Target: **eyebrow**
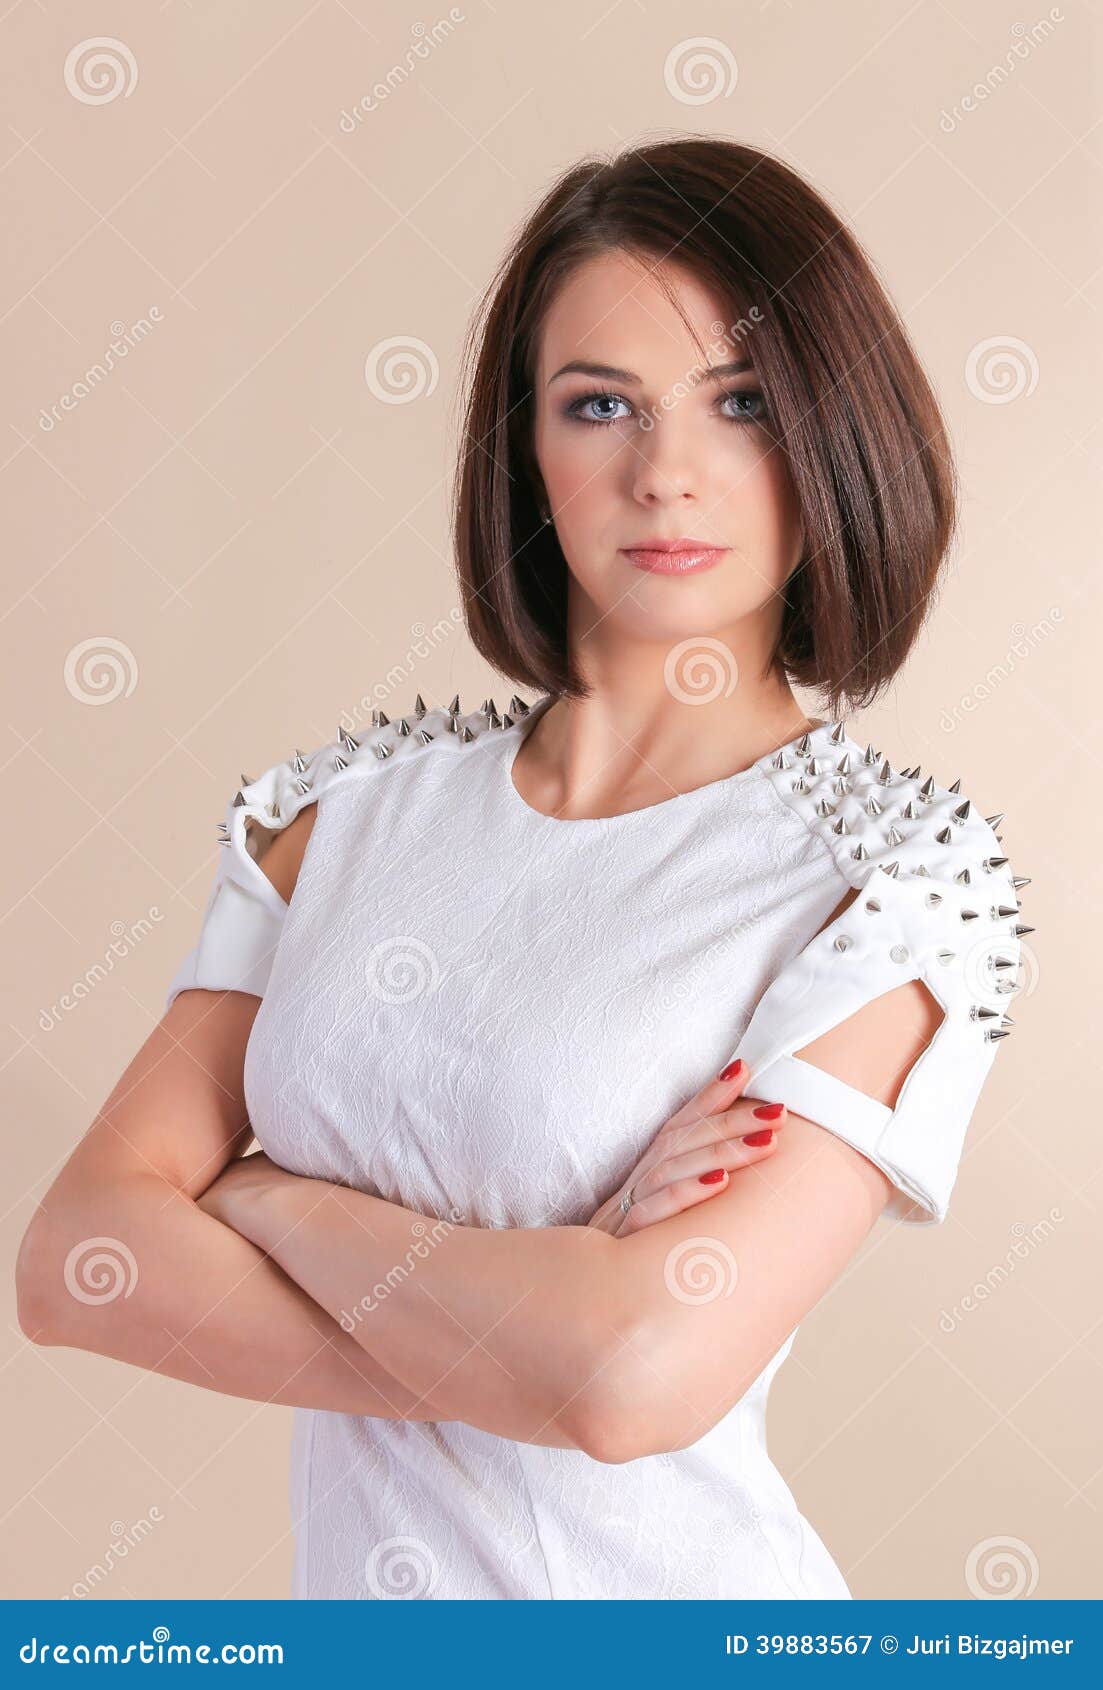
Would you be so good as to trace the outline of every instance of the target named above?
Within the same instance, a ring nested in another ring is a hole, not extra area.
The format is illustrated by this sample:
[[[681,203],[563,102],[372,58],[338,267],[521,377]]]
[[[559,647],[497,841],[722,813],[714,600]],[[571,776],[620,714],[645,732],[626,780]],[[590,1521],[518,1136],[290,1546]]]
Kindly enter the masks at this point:
[[[643,379],[633,372],[598,362],[583,360],[572,360],[565,364],[549,378],[548,387],[563,375],[576,373],[626,384],[640,385]],[[754,369],[750,361],[745,359],[704,367],[703,374],[718,379],[744,373]]]

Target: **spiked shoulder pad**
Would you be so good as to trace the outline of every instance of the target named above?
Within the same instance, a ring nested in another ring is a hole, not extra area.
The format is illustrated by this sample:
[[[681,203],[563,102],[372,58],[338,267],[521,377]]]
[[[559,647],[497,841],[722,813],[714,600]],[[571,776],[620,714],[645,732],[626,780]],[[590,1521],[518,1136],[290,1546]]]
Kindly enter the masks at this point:
[[[879,1165],[897,1187],[884,1213],[889,1217],[927,1225],[944,1220],[973,1109],[1000,1042],[1009,1033],[1008,1000],[1020,987],[1021,937],[1034,930],[1019,921],[1018,889],[1029,882],[1013,873],[995,830],[1003,816],[982,817],[956,783],[948,789],[916,768],[897,770],[869,744],[863,751],[837,723],[821,725],[762,765],[782,801],[797,811],[831,852],[842,877],[858,895],[779,972],[759,1001],[736,1051],[753,1069],[743,1095],[781,1102],[839,1135]],[[892,1109],[793,1054],[882,994],[915,978],[923,981],[943,1011],[942,1023],[908,1075]]]

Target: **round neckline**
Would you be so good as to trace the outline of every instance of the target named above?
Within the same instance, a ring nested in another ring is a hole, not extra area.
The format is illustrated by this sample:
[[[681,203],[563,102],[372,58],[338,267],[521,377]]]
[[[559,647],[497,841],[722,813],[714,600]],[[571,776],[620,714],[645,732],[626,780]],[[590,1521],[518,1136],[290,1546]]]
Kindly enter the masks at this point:
[[[567,829],[607,829],[660,811],[669,813],[673,806],[686,807],[721,789],[731,791],[759,777],[763,768],[782,751],[789,751],[805,736],[829,724],[822,719],[810,719],[811,723],[788,741],[764,753],[748,767],[650,805],[609,816],[591,817],[557,817],[538,810],[524,799],[513,781],[513,767],[522,745],[538,719],[553,704],[556,695],[549,693],[537,701],[523,718],[514,723],[514,733],[505,738],[506,754],[500,765],[505,787],[505,797],[514,809],[525,814],[536,822]]]

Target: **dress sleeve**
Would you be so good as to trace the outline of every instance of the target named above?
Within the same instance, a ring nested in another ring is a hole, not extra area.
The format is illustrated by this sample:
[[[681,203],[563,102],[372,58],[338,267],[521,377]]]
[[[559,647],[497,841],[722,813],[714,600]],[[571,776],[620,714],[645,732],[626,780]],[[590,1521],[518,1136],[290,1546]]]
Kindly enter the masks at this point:
[[[195,944],[181,962],[169,986],[164,1010],[185,989],[237,990],[263,997],[289,906],[262,868],[263,859],[275,836],[349,768],[352,755],[360,744],[342,731],[340,739],[304,755],[296,750],[291,758],[269,768],[255,781],[246,780],[228,804],[219,828],[219,857]],[[365,747],[359,755],[369,755],[372,747]]]
[[[887,1218],[928,1225],[944,1221],[961,1159],[965,1136],[986,1076],[1011,1024],[1006,1012],[1009,995],[1020,988],[1021,936],[1034,930],[1020,923],[1017,891],[1027,880],[1014,876],[991,822],[977,815],[957,791],[934,786],[896,791],[897,814],[889,819],[890,797],[881,787],[909,781],[884,767],[870,779],[882,794],[871,810],[866,801],[843,827],[827,819],[842,809],[838,799],[815,811],[813,782],[800,789],[798,801],[831,845],[840,867],[859,895],[780,970],[758,1002],[735,1053],[750,1065],[751,1078],[740,1095],[782,1103],[848,1142],[881,1168],[896,1188],[883,1212]],[[910,1069],[892,1109],[795,1053],[881,995],[915,978],[924,982],[944,1013],[932,1039]],[[848,783],[861,804],[863,782],[851,776]]]

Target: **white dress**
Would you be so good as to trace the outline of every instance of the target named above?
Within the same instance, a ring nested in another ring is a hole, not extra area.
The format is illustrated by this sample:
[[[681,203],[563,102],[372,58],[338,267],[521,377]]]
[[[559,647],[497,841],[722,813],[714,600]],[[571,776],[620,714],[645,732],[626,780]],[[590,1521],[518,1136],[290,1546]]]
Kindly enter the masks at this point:
[[[621,1185],[663,1121],[737,1053],[752,1063],[747,1096],[784,1102],[862,1150],[894,1180],[888,1218],[927,1225],[944,1218],[974,1102],[996,1051],[1020,950],[1017,887],[992,827],[958,792],[891,766],[828,723],[733,775],[641,810],[603,819],[554,820],[530,808],[512,783],[511,762],[551,695],[510,715],[423,709],[271,767],[227,806],[224,843],[199,937],[168,990],[237,988],[263,996],[244,1059],[247,1106],[260,1147],[290,1171],[356,1186],[425,1214],[489,1228],[583,1223]],[[847,1583],[766,1452],[766,1394],[796,1335],[792,1332],[743,1398],[701,1440],[679,1452],[608,1465],[577,1451],[517,1443],[461,1423],[416,1423],[296,1408],[290,1494],[296,1546],[292,1595],[305,1598],[848,1598]],[[891,1111],[791,1054],[874,996],[916,976],[924,979],[947,1013]],[[258,865],[276,830],[317,799],[317,816],[289,905]],[[851,885],[864,894],[816,937]]]

